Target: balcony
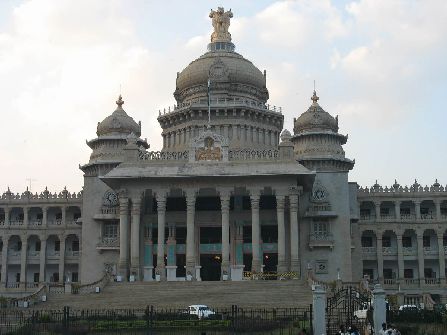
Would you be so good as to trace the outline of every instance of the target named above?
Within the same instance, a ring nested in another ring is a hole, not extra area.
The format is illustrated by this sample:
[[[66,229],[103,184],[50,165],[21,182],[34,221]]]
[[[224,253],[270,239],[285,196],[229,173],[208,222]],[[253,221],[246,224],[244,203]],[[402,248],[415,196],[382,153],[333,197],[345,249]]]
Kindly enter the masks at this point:
[[[411,287],[419,286],[419,279],[409,278],[405,278],[404,281],[405,285],[408,286],[413,286]]]
[[[42,224],[42,220],[30,220],[29,223],[30,226],[41,226]]]
[[[102,207],[100,211],[100,213],[94,215],[94,219],[97,220],[111,220],[118,219],[119,217],[119,207]]]
[[[20,261],[21,259],[21,251],[11,250],[9,250],[8,253],[8,257],[9,261]]]
[[[403,249],[403,255],[406,256],[416,256],[417,254],[417,248],[415,247],[405,247],[401,248]]]
[[[360,221],[371,222],[375,221],[376,217],[374,215],[364,214],[365,215],[360,215]]]
[[[384,279],[384,286],[389,287],[396,286],[397,284],[397,283],[396,279]]]
[[[79,251],[67,250],[65,252],[65,256],[68,257],[79,257],[80,252]]]
[[[120,243],[119,238],[119,236],[115,237],[103,237],[97,245],[96,248],[97,249],[101,251],[102,250],[119,250]]]
[[[47,255],[48,259],[59,259],[60,255],[60,251],[51,250],[47,252]]]
[[[62,225],[63,221],[62,223],[62,219],[56,219],[54,220],[48,220],[48,225],[53,225],[54,227],[54,225],[58,226]]]
[[[396,217],[394,215],[386,214],[381,214],[380,219],[382,221],[388,222],[392,222],[396,220]]]
[[[309,248],[312,249],[316,247],[317,248],[321,248],[328,247],[332,249],[334,245],[334,241],[332,233],[326,232],[314,232],[309,235]]]
[[[305,217],[337,217],[337,213],[333,211],[330,204],[314,204],[311,206],[309,206],[305,214]]]
[[[425,285],[432,286],[438,286],[440,283],[440,279],[438,278],[425,278]]]
[[[10,226],[23,226],[24,222],[23,220],[10,220],[9,223]]]
[[[395,247],[382,247],[382,252],[384,256],[396,256],[397,254],[397,248]]]
[[[421,214],[421,220],[424,221],[431,221],[435,220],[435,216],[432,214]]]
[[[27,257],[30,259],[34,259],[32,258],[36,259],[37,257],[37,260],[40,256],[40,251],[28,251],[27,253]]]
[[[415,221],[415,215],[413,214],[401,214],[400,217],[401,217],[401,221],[407,222],[411,222]]]
[[[375,247],[362,247],[362,253],[368,255],[376,255],[377,253],[377,248]]]
[[[425,247],[423,248],[424,254],[425,255],[438,256],[439,252],[437,247]]]

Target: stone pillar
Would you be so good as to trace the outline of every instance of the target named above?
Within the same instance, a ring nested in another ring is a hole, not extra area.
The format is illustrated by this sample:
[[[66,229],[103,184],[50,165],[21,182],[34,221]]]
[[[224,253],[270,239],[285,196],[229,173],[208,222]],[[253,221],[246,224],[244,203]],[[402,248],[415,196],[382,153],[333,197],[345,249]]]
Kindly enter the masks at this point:
[[[374,329],[378,330],[382,329],[382,324],[387,322],[386,321],[386,306],[385,295],[386,297],[385,291],[381,288],[380,284],[376,284],[374,288],[373,293],[373,317]]]
[[[135,275],[135,280],[141,280],[140,259],[140,226],[141,204],[141,195],[136,197],[132,198],[131,224],[131,274]]]
[[[401,219],[400,214],[400,207],[401,201],[396,201],[394,202],[395,208],[395,217],[398,222],[400,222]]]
[[[260,273],[262,264],[260,256],[260,227],[259,216],[260,190],[250,190],[251,209],[252,215],[252,267],[251,271],[254,272]]]
[[[186,214],[187,227],[186,246],[186,274],[188,279],[188,274],[191,278],[195,278],[195,264],[196,266],[195,251],[196,246],[195,243],[195,212],[196,194],[196,190],[187,190],[186,193],[187,213]]]
[[[418,230],[417,234],[417,238],[418,258],[418,265],[419,277],[419,281],[420,285],[424,285],[425,284],[424,265],[424,258],[423,239],[423,232]]]
[[[160,275],[161,280],[165,280],[166,276],[165,265],[165,230],[166,208],[166,198],[167,194],[164,190],[160,192],[157,192],[156,197],[157,202],[158,224],[158,230],[157,253],[157,262],[156,273]]]
[[[128,219],[129,203],[126,192],[121,190],[119,199],[120,217],[120,251],[118,267],[118,273],[120,277],[121,275],[121,280],[126,281],[128,280],[128,263],[129,259],[128,255],[129,251],[128,242]]]
[[[234,234],[235,236],[235,242],[234,265],[231,266],[231,281],[239,281],[243,279],[243,272],[244,268],[243,259],[243,222],[235,222],[234,226],[235,230]],[[235,211],[236,209],[236,195],[235,197]]]
[[[6,208],[4,209],[5,213],[5,225],[8,226],[10,225],[10,209],[8,208]]]
[[[277,217],[278,241],[277,240],[278,252],[278,258],[277,273],[285,273],[287,270],[286,258],[285,241],[285,222],[284,217],[285,195],[276,195]]]
[[[40,259],[39,278],[39,282],[41,283],[45,282],[45,277],[46,257],[46,250],[47,238],[45,235],[41,240]]]
[[[175,281],[177,280],[176,273],[177,268],[176,261],[176,240],[175,233],[176,229],[174,224],[169,224],[169,229],[168,227],[169,232],[167,244],[167,267],[166,265],[167,273],[167,280],[170,281]]]
[[[436,220],[441,220],[441,199],[435,199],[434,201],[436,209]]]
[[[376,201],[374,202],[375,206],[375,209],[376,221],[381,220],[380,211],[380,206],[381,202],[380,201]]]
[[[403,251],[402,238],[402,234],[398,233],[397,235],[396,233],[397,239],[397,243],[398,263],[398,277],[401,282],[405,281],[404,280],[404,262]]]
[[[144,272],[143,276],[144,276],[143,280],[146,281],[152,281],[153,279],[153,250],[152,229],[152,225],[149,225],[147,231],[148,235],[146,237],[145,235],[144,246],[144,268],[143,272]]]
[[[61,207],[62,217],[62,225],[65,226],[66,224],[66,207],[64,206]]]
[[[230,242],[229,237],[230,233],[229,224],[230,199],[230,192],[227,190],[223,190],[218,193],[220,193],[221,209],[222,239],[221,244],[222,242],[222,253],[221,274],[221,278],[224,279],[223,275],[225,274],[228,276],[230,273],[229,269],[230,263]]]
[[[27,207],[23,207],[24,217],[24,218],[23,222],[24,226],[28,226],[29,224],[29,210],[31,210]]]
[[[376,249],[377,254],[378,272],[378,278],[380,283],[383,283],[383,259],[382,240],[382,233],[383,232],[379,231],[377,233],[377,251]]]
[[[313,303],[312,305],[313,309],[312,313],[313,319],[312,326],[313,324],[313,334],[318,335],[322,335],[326,334],[326,293],[325,289],[321,286],[317,285],[313,292]]]
[[[300,270],[299,247],[299,235],[298,212],[298,194],[294,193],[289,195],[290,209],[290,232],[291,238],[290,236],[291,250],[291,271],[296,272],[300,277]]]
[[[439,268],[439,274],[440,282],[443,286],[446,284],[445,271],[445,253],[443,243],[443,235],[444,231],[438,231],[437,234],[438,248]]]
[[[66,245],[65,235],[59,235],[60,245],[59,267],[59,281],[60,283],[64,283],[65,281],[64,275],[65,271],[64,264],[65,266],[65,243]]]
[[[7,273],[8,261],[7,263],[8,258],[8,254],[9,240],[10,236],[8,235],[3,235],[2,237],[3,243],[2,255],[1,282],[1,286],[5,288],[7,281]],[[6,216],[5,218],[5,223],[6,221]]]
[[[421,202],[419,201],[414,201],[415,207],[415,212],[416,220],[420,220],[421,219],[420,206]]]
[[[28,236],[24,233],[21,237],[22,244],[21,253],[20,282],[20,287],[22,288],[26,288],[26,284],[27,278],[26,280],[27,256]]]
[[[46,227],[48,224],[48,208],[49,207],[45,206],[43,207],[42,208],[42,227]]]

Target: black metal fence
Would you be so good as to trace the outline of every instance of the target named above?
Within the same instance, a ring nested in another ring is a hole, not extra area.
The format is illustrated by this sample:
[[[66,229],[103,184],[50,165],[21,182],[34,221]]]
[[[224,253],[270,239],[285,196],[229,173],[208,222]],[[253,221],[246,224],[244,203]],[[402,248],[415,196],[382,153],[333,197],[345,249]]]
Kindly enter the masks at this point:
[[[105,334],[161,334],[168,335],[173,334],[196,335],[257,334],[290,335],[298,334],[301,329],[306,329],[308,334],[311,334],[312,324],[312,308],[282,308],[260,309],[243,309],[234,305],[230,308],[214,310],[207,318],[189,314],[188,310],[172,309],[157,309],[152,306],[148,306],[144,309],[120,310],[77,310],[65,307],[61,310],[30,310],[8,309],[0,310],[0,334],[22,335],[41,334],[67,334],[71,335],[100,333]]]

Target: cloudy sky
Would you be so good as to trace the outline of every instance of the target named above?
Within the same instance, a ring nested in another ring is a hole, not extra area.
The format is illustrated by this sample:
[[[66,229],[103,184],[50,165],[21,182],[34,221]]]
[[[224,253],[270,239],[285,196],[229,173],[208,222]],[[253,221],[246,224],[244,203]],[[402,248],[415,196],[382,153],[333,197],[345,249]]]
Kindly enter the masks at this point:
[[[321,106],[332,115],[339,115],[340,132],[350,136],[345,149],[348,158],[357,160],[349,179],[363,185],[372,185],[377,178],[380,184],[391,185],[396,177],[401,184],[411,184],[416,177],[421,184],[432,184],[437,177],[442,184],[447,184],[447,121],[445,102],[447,87],[447,0],[331,0],[273,1],[249,0],[225,1],[71,0],[0,0],[0,99],[1,103],[0,136],[0,193],[10,186],[13,192],[22,192],[32,178],[32,192],[48,188],[59,192],[65,185],[71,191],[80,191],[83,181],[78,165],[88,162],[90,151],[84,140],[95,138],[96,124],[112,112],[121,87],[127,113],[142,123],[142,137],[147,137],[152,149],[157,150],[161,145],[161,130],[156,119],[159,110],[175,103],[173,96],[176,74],[205,51],[211,32],[209,10],[219,5],[232,9],[234,16],[230,28],[237,50],[262,70],[266,69],[271,104],[283,107],[286,128],[291,129],[293,120],[308,108],[315,79]]]

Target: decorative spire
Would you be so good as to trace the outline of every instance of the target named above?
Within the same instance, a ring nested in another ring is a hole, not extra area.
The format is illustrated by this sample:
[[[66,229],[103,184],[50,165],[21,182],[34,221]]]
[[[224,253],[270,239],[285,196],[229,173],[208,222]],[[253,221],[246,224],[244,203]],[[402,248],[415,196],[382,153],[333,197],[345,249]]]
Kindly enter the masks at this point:
[[[231,35],[228,31],[230,24],[230,20],[233,16],[231,9],[225,12],[224,7],[218,7],[217,11],[211,10],[209,16],[212,20],[212,25],[214,30],[211,36],[211,42],[231,42]]]
[[[117,104],[119,109],[122,109],[122,105],[124,104],[124,100],[122,98],[121,94],[120,94],[117,101],[116,100],[116,104]]]
[[[315,89],[313,92],[313,97],[312,95],[311,99],[313,102],[313,104],[317,104],[317,102],[319,99],[319,97],[317,95]]]

